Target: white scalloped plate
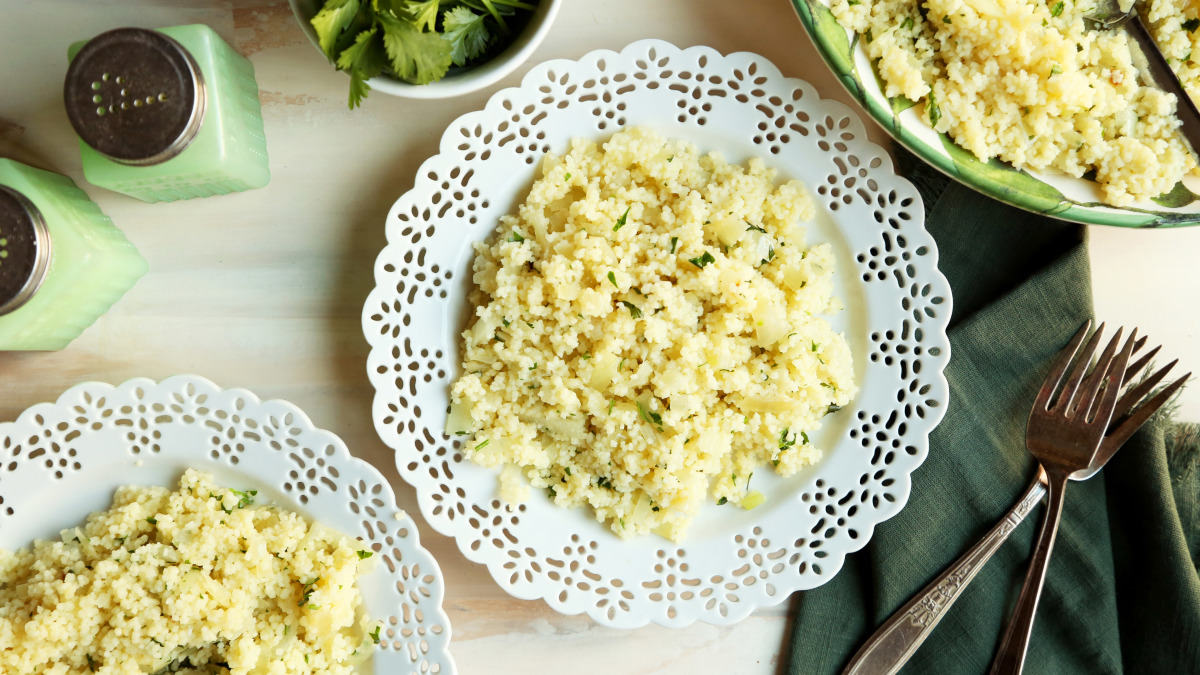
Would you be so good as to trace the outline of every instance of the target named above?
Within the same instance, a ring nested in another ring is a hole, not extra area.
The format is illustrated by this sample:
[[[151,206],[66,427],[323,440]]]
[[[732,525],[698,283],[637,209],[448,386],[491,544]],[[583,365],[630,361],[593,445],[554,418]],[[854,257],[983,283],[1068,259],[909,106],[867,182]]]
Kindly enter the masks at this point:
[[[949,394],[942,372],[949,357],[950,288],[938,271],[935,243],[923,227],[923,210],[914,186],[894,174],[888,154],[868,141],[862,124],[845,105],[820,99],[808,83],[784,77],[764,58],[748,53],[724,55],[703,46],[681,50],[660,40],[634,42],[621,52],[596,51],[577,61],[551,61],[534,67],[519,87],[499,91],[484,108],[453,121],[442,137],[439,154],[421,165],[413,189],[396,201],[386,222],[388,243],[375,264],[376,287],[364,306],[363,327],[372,348],[367,368],[376,393],[372,412],[380,437],[395,450],[398,470],[417,490],[421,510],[432,527],[456,540],[464,556],[485,566],[503,589],[521,599],[541,598],[563,614],[587,613],[605,626],[634,627],[651,622],[678,627],[699,620],[722,625],[739,621],[756,608],[777,604],[795,590],[818,587],[839,570],[846,554],[864,546],[876,524],[895,514],[908,499],[911,473],[926,456],[929,433],[942,416]],[[861,394],[852,405],[828,418],[813,442],[828,450],[819,465],[790,478],[755,478],[769,501],[752,511],[713,505],[703,508],[681,546],[653,536],[623,542],[582,510],[557,509],[541,492],[511,510],[496,498],[496,474],[463,460],[459,443],[443,434],[449,387],[459,370],[460,333],[466,322],[473,241],[489,238],[499,218],[523,200],[545,151],[565,152],[571,137],[601,138],[635,124],[741,161],[760,155],[785,178],[800,178],[813,192],[821,212],[809,231],[809,243],[832,242],[839,266],[835,290],[849,308],[833,319],[852,347]]]
[[[223,486],[258,489],[261,500],[288,508],[369,543],[382,559],[360,583],[369,616],[384,621],[381,645],[372,658],[375,673],[452,674],[457,671],[448,650],[451,628],[441,605],[445,587],[437,563],[420,544],[414,521],[397,508],[394,493],[384,477],[372,465],[351,456],[343,442],[332,433],[315,428],[297,407],[284,401],[262,401],[245,390],[223,390],[199,376],[176,376],[160,383],[138,378],[115,387],[98,383],[81,384],[65,392],[56,403],[35,404],[14,421],[0,424],[0,548],[11,550],[29,545],[34,538],[54,539],[61,529],[82,523],[88,513],[109,508],[116,487],[133,484],[173,487],[188,466],[208,472]]]

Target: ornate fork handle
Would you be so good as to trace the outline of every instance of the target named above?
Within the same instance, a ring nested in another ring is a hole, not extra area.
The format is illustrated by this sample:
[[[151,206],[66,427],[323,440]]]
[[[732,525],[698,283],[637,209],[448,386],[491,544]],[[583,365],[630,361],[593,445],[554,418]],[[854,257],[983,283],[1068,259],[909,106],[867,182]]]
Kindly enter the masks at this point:
[[[1048,493],[1041,470],[1009,512],[978,542],[886,621],[852,658],[842,675],[882,675],[895,673],[927,637],[977,573],[1035,506]]]

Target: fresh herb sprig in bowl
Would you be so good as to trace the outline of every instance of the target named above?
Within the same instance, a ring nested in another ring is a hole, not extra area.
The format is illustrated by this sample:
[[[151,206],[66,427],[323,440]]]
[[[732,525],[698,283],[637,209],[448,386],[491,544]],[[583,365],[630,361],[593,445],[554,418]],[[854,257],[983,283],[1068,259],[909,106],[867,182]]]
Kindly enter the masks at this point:
[[[350,75],[349,107],[357,108],[373,89],[400,96],[430,98],[453,96],[488,86],[513,70],[534,50],[547,30],[561,0],[290,0],[294,12],[308,35],[333,65]]]

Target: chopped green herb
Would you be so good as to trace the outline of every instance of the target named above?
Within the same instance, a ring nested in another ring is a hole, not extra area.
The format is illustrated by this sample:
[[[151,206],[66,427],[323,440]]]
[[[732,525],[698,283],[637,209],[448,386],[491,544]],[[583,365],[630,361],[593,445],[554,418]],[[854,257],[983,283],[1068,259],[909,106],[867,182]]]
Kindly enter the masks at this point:
[[[1056,64],[1052,66],[1050,73],[1052,75],[1060,74],[1063,72],[1060,66]]]
[[[538,366],[538,364],[539,363],[535,362],[532,367],[529,368],[530,371],[536,370]]]
[[[235,489],[231,489],[230,492],[239,497],[239,500],[236,508],[240,509],[251,505],[254,503],[254,499],[257,494],[257,490],[240,491]]]
[[[808,444],[810,443],[809,438],[806,433],[806,432],[801,431],[800,434],[804,444]]]
[[[521,234],[515,230],[512,230],[507,240],[509,242],[524,242],[525,238]]]
[[[608,407],[607,414],[611,414],[615,404],[615,399],[610,399]]]
[[[746,231],[756,231],[766,235],[767,231],[764,228],[747,223],[748,226]]]
[[[1195,18],[1184,21],[1181,26],[1190,33],[1195,32],[1200,26],[1200,18]]]
[[[722,497],[717,501],[717,505],[725,505],[728,501],[726,497]]]
[[[601,476],[597,478],[597,485],[602,488],[609,489],[613,489],[610,478],[606,476]]]
[[[565,180],[570,180],[572,176],[572,174],[571,172],[567,172],[564,177]]]
[[[699,268],[703,268],[709,264],[715,262],[715,259],[711,253],[706,250],[703,255],[696,258],[689,259],[689,262]]]
[[[1057,17],[1061,15],[1065,7],[1065,2],[1061,0],[1051,8],[1050,12],[1052,16]]]
[[[548,495],[551,500],[555,499],[557,494],[556,490],[554,486],[550,486],[547,491]]]
[[[951,19],[948,15],[944,15],[946,16],[943,16],[943,22],[947,24],[951,24]]]
[[[671,237],[671,244],[670,253],[675,254],[677,246],[679,239],[678,237]]]
[[[618,219],[615,224],[613,228],[613,232],[615,232],[622,228],[626,224],[628,215],[631,207],[627,207],[625,211]]]
[[[369,634],[373,641],[376,645],[380,644],[380,632],[381,626],[377,625],[374,631],[370,634]]]
[[[567,476],[571,476],[572,474],[572,469],[569,465],[565,467],[565,472]]]
[[[634,304],[624,300],[620,301],[629,311],[631,315],[634,319],[642,318],[643,314],[641,310]]]
[[[357,553],[359,559],[364,560],[372,557],[374,552],[372,551],[359,550]]]
[[[89,671],[96,672],[96,663],[89,653],[86,657]]]
[[[933,126],[937,125],[941,118],[941,113],[937,101],[935,91],[931,90],[928,95],[927,100],[927,106],[929,122]]]
[[[794,437],[790,439],[788,438],[790,429],[785,427],[780,433],[779,444],[780,451],[790,449],[795,443]]]
[[[580,358],[584,360],[589,360],[592,356],[590,352],[591,351],[588,351],[583,354]]]
[[[304,607],[309,601],[315,590],[315,584],[319,582],[319,578],[315,578],[310,582],[304,583],[302,591],[302,597],[297,606],[300,607]]]
[[[506,328],[510,326],[510,322],[508,321],[506,317],[502,317],[502,322],[504,326]]]
[[[905,18],[904,22],[902,22],[901,27],[903,29],[911,29],[914,25],[914,19],[910,16]]]
[[[616,280],[614,271],[609,271],[607,274],[607,278],[610,283],[615,287],[619,287]]]
[[[144,520],[149,523],[153,525],[157,525],[157,519],[153,517],[148,517]]]
[[[477,451],[482,449],[486,447],[490,443],[490,439],[485,439],[485,440],[476,445],[474,449]]]
[[[812,340],[811,345],[811,351],[813,352],[817,352],[819,348],[819,344]]]
[[[651,410],[639,400],[636,404],[640,417],[645,421],[650,424],[661,434],[664,429],[661,414],[655,412]]]

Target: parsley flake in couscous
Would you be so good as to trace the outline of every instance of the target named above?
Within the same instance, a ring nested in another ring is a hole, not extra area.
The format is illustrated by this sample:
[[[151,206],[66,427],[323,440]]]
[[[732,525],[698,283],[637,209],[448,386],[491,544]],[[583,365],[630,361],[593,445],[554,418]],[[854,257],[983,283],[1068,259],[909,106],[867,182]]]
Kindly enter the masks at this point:
[[[1093,30],[1086,19],[1098,3],[1069,0],[831,0],[830,9],[840,24],[862,36],[867,56],[876,64],[887,97],[922,103],[927,122],[983,161],[998,157],[1018,168],[1059,171],[1075,177],[1094,176],[1105,203],[1121,206],[1167,193],[1197,165],[1178,135],[1175,97],[1141,80],[1134,53],[1137,44],[1122,30]],[[1190,96],[1200,94],[1200,68],[1193,59],[1193,50],[1200,42],[1200,7],[1189,0],[1147,0],[1142,17]]]
[[[372,553],[355,540],[281,508],[254,505],[255,492],[219,488],[207,474],[188,469],[174,493],[166,488],[129,486],[118,489],[110,510],[91,514],[84,525],[62,531],[59,541],[36,541],[30,549],[0,552],[0,672],[9,675],[134,675],[175,672],[245,675],[348,675],[371,654],[378,624],[367,621],[355,580],[373,563]]]
[[[587,506],[623,538],[653,531],[678,542],[705,497],[753,509],[765,499],[750,486],[755,471],[764,465],[785,476],[821,457],[808,435],[826,414],[847,404],[856,392],[849,346],[822,315],[842,308],[833,291],[834,258],[829,244],[807,247],[804,222],[814,217],[814,202],[798,180],[777,184],[775,172],[754,158],[744,166],[725,162],[719,154],[700,155],[696,147],[637,128],[618,133],[602,144],[576,138],[565,156],[548,155],[519,213],[502,218],[492,242],[476,244],[472,324],[464,333],[463,372],[452,387],[447,432],[464,437],[463,454],[476,463],[501,467],[501,497],[511,502],[524,499],[522,474],[561,506]]]

